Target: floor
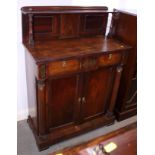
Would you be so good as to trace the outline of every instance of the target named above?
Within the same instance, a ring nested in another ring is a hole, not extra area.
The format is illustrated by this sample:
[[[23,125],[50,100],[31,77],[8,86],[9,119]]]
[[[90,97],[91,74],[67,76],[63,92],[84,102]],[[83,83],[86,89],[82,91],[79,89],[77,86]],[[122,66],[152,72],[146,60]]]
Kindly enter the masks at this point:
[[[17,124],[17,140],[18,142],[17,147],[18,155],[46,155],[54,151],[56,151],[64,148],[67,147],[73,146],[87,141],[100,136],[106,134],[110,132],[118,129],[132,123],[137,121],[137,119],[135,115],[134,117],[132,117],[123,121],[119,122],[116,121],[113,125],[109,126],[102,127],[77,137],[61,142],[52,146],[48,149],[44,151],[39,152],[35,142],[35,140],[29,127],[26,121],[27,120],[19,121]]]

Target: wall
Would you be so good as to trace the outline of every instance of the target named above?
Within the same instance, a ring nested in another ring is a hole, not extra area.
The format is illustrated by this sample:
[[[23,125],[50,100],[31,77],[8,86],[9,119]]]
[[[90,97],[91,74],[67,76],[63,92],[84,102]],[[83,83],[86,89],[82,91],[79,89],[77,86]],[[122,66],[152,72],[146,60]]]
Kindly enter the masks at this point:
[[[17,31],[17,44],[18,54],[17,71],[18,69],[17,78],[17,120],[19,120],[26,119],[28,114],[27,94],[26,81],[25,63],[25,59],[24,50],[23,46],[21,42],[22,41],[21,24],[21,15],[20,8],[23,6],[29,6],[53,5],[70,5],[72,4],[72,0],[37,0],[38,1],[30,0],[18,0],[17,9],[17,26],[18,24]]]
[[[90,6],[108,6],[111,11],[114,8],[121,8],[130,10],[130,12],[136,12],[136,7],[137,5],[135,0],[84,0],[86,1],[82,0],[36,0],[38,1],[30,0],[18,0],[17,9],[17,26],[18,24],[17,31],[17,40],[18,58],[17,67],[18,71],[17,76],[17,112],[17,120],[21,120],[26,119],[28,114],[27,95],[26,80],[25,63],[25,59],[24,50],[23,46],[21,42],[21,15],[20,8],[23,6],[31,6],[52,5],[76,5],[83,6],[81,5]]]

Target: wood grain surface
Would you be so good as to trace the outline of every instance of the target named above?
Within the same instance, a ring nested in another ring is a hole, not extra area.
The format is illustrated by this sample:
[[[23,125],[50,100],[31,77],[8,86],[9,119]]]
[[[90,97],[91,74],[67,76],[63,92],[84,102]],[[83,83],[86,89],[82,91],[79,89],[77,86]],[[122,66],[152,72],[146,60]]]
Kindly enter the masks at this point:
[[[129,46],[125,44],[114,39],[107,39],[103,37],[90,37],[92,38],[88,38],[70,39],[57,40],[47,41],[40,41],[36,42],[34,46],[29,46],[31,45],[26,44],[26,47],[30,52],[35,60],[38,62],[52,61],[53,60],[69,58],[73,57],[86,56],[94,54],[107,54],[107,52],[111,52],[124,51],[132,48]]]

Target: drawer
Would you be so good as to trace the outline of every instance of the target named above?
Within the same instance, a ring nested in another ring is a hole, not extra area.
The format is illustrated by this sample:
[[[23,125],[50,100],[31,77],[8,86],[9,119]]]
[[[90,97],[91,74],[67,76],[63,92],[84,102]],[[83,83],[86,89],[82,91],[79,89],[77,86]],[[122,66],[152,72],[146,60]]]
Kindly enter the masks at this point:
[[[99,66],[103,66],[112,65],[120,63],[121,59],[121,54],[119,53],[115,53],[113,54],[103,55],[98,58],[98,62]]]
[[[49,63],[48,68],[48,74],[51,75],[65,74],[65,73],[78,71],[80,67],[80,62],[78,60],[74,59],[70,60],[57,61]]]

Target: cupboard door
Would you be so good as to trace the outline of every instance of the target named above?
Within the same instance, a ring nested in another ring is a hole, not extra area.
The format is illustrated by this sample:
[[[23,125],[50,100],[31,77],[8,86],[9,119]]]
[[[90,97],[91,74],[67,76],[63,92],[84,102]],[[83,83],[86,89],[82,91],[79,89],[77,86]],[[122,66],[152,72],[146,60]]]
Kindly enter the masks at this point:
[[[82,118],[85,120],[99,116],[104,115],[105,111],[106,113],[106,108],[107,104],[109,101],[110,95],[112,88],[114,78],[114,68],[110,67],[106,68],[102,68],[94,71],[92,71],[84,74],[84,82],[85,84],[83,92],[84,96],[82,98]]]
[[[72,75],[66,77],[54,79],[50,79],[49,82],[48,87],[49,85],[48,92],[48,122],[49,128],[53,128],[66,125],[68,124],[72,124],[75,120],[76,109],[77,110],[78,110],[77,98],[78,85],[79,77],[78,75]]]

